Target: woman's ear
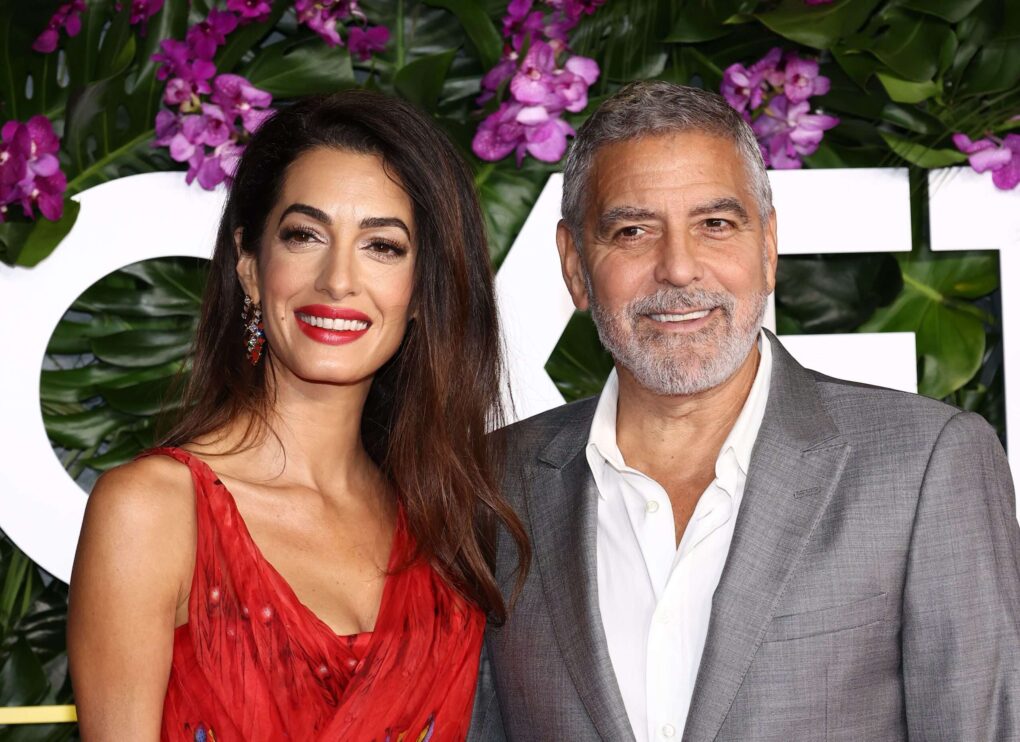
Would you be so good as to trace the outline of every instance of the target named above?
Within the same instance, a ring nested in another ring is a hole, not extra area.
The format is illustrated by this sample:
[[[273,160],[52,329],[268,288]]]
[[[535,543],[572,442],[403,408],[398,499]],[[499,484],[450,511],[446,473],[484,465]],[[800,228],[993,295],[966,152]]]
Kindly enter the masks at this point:
[[[237,256],[236,271],[243,290],[256,304],[260,302],[258,287],[258,267],[256,255],[252,252],[245,251],[241,248],[243,233],[242,228],[237,228],[233,234],[235,250]]]

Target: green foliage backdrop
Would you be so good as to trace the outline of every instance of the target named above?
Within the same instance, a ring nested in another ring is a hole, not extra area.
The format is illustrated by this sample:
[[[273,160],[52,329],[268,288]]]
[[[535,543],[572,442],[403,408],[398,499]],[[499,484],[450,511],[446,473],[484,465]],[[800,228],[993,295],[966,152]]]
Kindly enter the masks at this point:
[[[1003,135],[1017,127],[1020,110],[1020,4],[1006,0],[841,0],[810,6],[801,0],[609,0],[574,30],[571,48],[598,61],[602,74],[589,92],[592,105],[567,119],[576,127],[597,102],[631,79],[659,78],[718,90],[727,66],[752,63],[776,46],[819,59],[832,88],[813,102],[842,121],[804,162],[807,167],[909,166],[915,247],[910,254],[785,257],[780,262],[777,292],[778,329],[785,334],[903,330],[917,332],[920,391],[982,413],[1001,430],[1003,418],[997,258],[993,253],[932,254],[927,245],[927,169],[966,163],[949,139],[954,132]],[[276,106],[298,96],[361,86],[408,98],[430,111],[470,160],[485,213],[494,265],[499,266],[555,163],[479,160],[470,149],[481,116],[475,103],[483,76],[503,55],[500,20],[507,10],[503,0],[363,0],[360,6],[369,20],[392,31],[385,50],[364,61],[324,42],[298,23],[291,2],[276,1],[269,18],[237,29],[215,56],[218,72],[237,72],[274,96]],[[153,416],[162,400],[173,406],[169,382],[184,365],[204,277],[201,261],[167,259],[131,266],[100,281],[75,302],[51,339],[42,375],[42,409],[50,439],[69,472],[87,487],[97,473],[124,461],[153,441]],[[0,105],[5,121],[42,113],[55,122],[68,197],[103,182],[135,173],[183,168],[151,143],[163,89],[151,57],[164,39],[182,39],[187,28],[205,17],[213,0],[167,0],[142,33],[128,23],[129,1],[119,11],[111,0],[89,0],[80,34],[64,41],[60,54],[42,55],[29,48],[59,3],[0,0]],[[0,542],[0,706],[71,702],[63,643],[65,587],[50,579],[6,538]],[[611,365],[586,316],[576,315],[546,366],[568,399],[597,393]],[[0,259],[25,271],[47,257],[74,223],[78,206],[68,199],[60,222],[12,220],[0,224]],[[0,729],[0,740],[63,739],[74,732],[68,726]]]

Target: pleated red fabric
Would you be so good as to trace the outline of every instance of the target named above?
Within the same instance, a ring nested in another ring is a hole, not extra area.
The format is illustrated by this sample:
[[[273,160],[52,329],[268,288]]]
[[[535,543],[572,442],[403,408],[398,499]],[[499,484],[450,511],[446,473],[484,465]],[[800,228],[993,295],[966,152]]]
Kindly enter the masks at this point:
[[[405,569],[392,571],[414,547],[401,512],[398,518],[388,575],[374,632],[340,637],[298,600],[288,584],[259,551],[238,512],[233,497],[207,464],[182,449],[160,448],[142,455],[167,455],[189,466],[195,487],[198,534],[195,569],[189,602],[188,622],[175,630],[171,673],[163,713],[162,740],[196,742],[255,742],[279,740],[350,740],[358,742],[412,742],[464,740],[470,720],[485,615],[448,586],[431,566],[420,561]]]

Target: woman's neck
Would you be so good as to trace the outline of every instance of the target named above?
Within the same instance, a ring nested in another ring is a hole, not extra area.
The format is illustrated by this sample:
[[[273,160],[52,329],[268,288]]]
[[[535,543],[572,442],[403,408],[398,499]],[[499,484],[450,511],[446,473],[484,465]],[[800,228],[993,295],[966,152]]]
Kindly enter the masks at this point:
[[[251,448],[240,446],[249,421],[239,419],[212,444],[196,446],[196,453],[225,454],[222,474],[245,481],[300,486],[323,492],[377,494],[386,487],[384,478],[364,448],[361,435],[361,420],[372,379],[348,385],[307,382],[285,372],[275,374],[274,387],[268,394],[273,403],[267,417],[268,427]]]

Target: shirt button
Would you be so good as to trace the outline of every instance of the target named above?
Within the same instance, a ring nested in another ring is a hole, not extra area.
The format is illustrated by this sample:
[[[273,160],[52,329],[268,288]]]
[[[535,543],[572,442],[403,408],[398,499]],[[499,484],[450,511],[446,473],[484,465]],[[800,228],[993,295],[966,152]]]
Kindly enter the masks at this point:
[[[674,726],[670,724],[665,724],[662,728],[662,735],[667,738],[671,738],[675,736],[676,730]]]
[[[646,511],[649,513],[654,513],[658,511],[659,507],[659,503],[655,500],[651,500],[646,503]]]

